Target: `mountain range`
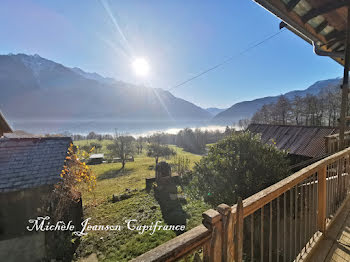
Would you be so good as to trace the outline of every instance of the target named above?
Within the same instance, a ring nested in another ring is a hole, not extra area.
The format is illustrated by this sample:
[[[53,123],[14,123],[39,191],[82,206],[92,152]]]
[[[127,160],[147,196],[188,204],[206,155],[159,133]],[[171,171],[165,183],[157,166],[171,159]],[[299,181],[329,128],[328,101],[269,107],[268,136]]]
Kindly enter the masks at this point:
[[[260,98],[253,100],[240,102],[233,105],[229,108],[224,111],[219,113],[214,117],[212,121],[218,124],[228,124],[237,123],[240,119],[249,118],[253,116],[255,112],[259,110],[263,105],[277,102],[279,96],[269,96],[267,97]],[[306,89],[304,90],[298,90],[289,92],[284,94],[284,96],[291,100],[293,100],[295,96],[305,97],[307,94],[314,95],[319,94],[323,90],[327,88],[336,88],[340,86],[342,78],[333,78],[335,79],[322,80],[315,83]]]
[[[212,107],[204,109],[213,115],[211,116],[215,116],[220,113],[226,110],[227,109],[223,109],[214,107]]]
[[[185,100],[175,97],[168,91],[130,84],[110,78],[103,77],[96,73],[88,73],[78,68],[70,68],[63,65],[36,55],[17,54],[0,55],[0,84],[1,88],[0,107],[9,118],[62,119],[107,118],[133,120],[207,120],[213,117],[211,113]]]
[[[77,67],[71,68],[44,58],[38,55],[14,54],[0,55],[0,85],[1,89],[0,108],[9,118],[34,119],[89,119],[112,118],[116,120],[149,120],[156,121],[161,120],[190,121],[194,120],[207,121],[217,124],[230,124],[237,123],[240,119],[249,118],[265,104],[276,102],[279,96],[270,96],[248,101],[239,102],[227,109],[211,108],[204,109],[174,95],[165,90],[135,85],[103,76],[96,73],[88,73]],[[304,90],[291,91],[283,95],[292,100],[297,95],[303,97],[309,94],[316,95],[326,88],[337,88],[341,82],[341,77],[317,82]]]

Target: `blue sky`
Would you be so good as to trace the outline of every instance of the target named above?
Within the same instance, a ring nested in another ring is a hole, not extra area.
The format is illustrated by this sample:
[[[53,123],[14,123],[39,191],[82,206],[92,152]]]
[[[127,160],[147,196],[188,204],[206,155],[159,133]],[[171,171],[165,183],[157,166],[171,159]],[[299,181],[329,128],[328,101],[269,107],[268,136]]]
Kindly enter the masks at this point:
[[[16,0],[2,0],[0,11],[0,54],[17,53],[37,54],[70,67],[79,67],[86,71],[95,72],[129,82],[149,85],[153,87],[167,89],[224,60],[228,57],[238,53],[253,43],[261,40],[278,31],[280,20],[250,0],[223,0],[219,1],[205,0],[180,0],[176,1],[168,0],[113,0],[108,1],[90,0]],[[314,55],[311,46],[287,30],[274,38],[217,69],[179,88],[172,90],[173,94],[203,107],[227,107],[237,102],[272,95],[277,95],[296,89],[304,89],[316,81],[341,76],[343,68],[331,59]],[[151,65],[151,74],[146,78],[136,77],[130,66],[133,57],[145,57]]]

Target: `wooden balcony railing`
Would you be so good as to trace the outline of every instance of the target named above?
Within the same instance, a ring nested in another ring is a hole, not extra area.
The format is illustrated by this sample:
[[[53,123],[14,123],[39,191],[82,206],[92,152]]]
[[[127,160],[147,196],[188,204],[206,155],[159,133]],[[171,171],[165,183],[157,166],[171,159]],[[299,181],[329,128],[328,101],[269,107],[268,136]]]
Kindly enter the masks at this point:
[[[350,149],[348,148],[315,163],[301,170],[273,185],[244,200],[239,200],[237,204],[231,207],[224,204],[219,205],[216,210],[211,209],[203,213],[203,224],[177,237],[138,257],[133,261],[211,261],[215,262],[220,261],[299,261],[307,258],[316,242],[323,237],[323,234],[341,208],[348,196],[349,190]]]
[[[325,137],[325,142],[326,154],[331,154],[339,151],[340,145],[339,138],[339,134],[334,134]],[[349,147],[350,145],[350,132],[348,131],[344,133],[344,145],[345,147]]]

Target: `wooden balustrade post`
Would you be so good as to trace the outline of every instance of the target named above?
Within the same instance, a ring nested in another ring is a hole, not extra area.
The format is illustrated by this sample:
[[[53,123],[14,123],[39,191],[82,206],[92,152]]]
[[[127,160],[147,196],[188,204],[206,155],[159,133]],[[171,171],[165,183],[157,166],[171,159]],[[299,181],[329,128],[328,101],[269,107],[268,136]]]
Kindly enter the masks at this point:
[[[218,212],[222,215],[223,233],[222,240],[223,244],[222,246],[223,250],[222,251],[223,261],[228,262],[233,262],[234,260],[234,213],[232,213],[232,211],[231,207],[225,204],[220,204],[217,208]]]
[[[222,216],[219,212],[215,211],[217,210],[209,209],[202,214],[203,220],[203,225],[211,231],[211,236],[210,243],[206,245],[204,245],[204,249],[203,253],[204,255],[203,260],[206,262],[213,262],[222,261],[222,228],[223,230],[222,221]]]
[[[242,198],[239,197],[238,200],[237,204],[236,219],[236,230],[235,243],[235,262],[242,262],[243,250],[243,207]]]
[[[325,146],[326,154],[330,153],[330,148],[329,150],[330,144],[330,138],[329,137],[325,137]]]
[[[318,228],[321,232],[325,233],[326,225],[326,217],[327,197],[326,199],[327,193],[326,186],[327,166],[325,165],[323,166],[322,166],[318,172],[318,207],[317,218]]]
[[[340,158],[338,161],[337,184],[337,189],[336,200],[339,204],[341,202],[342,194],[341,195],[342,189],[342,175],[344,172],[344,158]]]
[[[344,180],[343,184],[342,193],[344,198],[346,197],[347,187],[347,176],[349,176],[350,170],[350,154],[348,154],[343,158],[346,159],[345,172],[345,176],[343,180]]]

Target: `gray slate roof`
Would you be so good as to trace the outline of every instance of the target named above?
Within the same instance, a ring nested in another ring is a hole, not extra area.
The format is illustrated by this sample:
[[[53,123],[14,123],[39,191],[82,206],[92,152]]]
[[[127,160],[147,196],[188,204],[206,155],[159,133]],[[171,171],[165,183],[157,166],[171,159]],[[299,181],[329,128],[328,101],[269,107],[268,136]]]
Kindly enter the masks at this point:
[[[29,138],[0,138],[0,193],[20,190],[27,188],[32,188],[44,185],[53,184],[59,181],[60,175],[69,146],[71,142],[71,139],[67,137],[43,137],[41,138],[35,137]]]

